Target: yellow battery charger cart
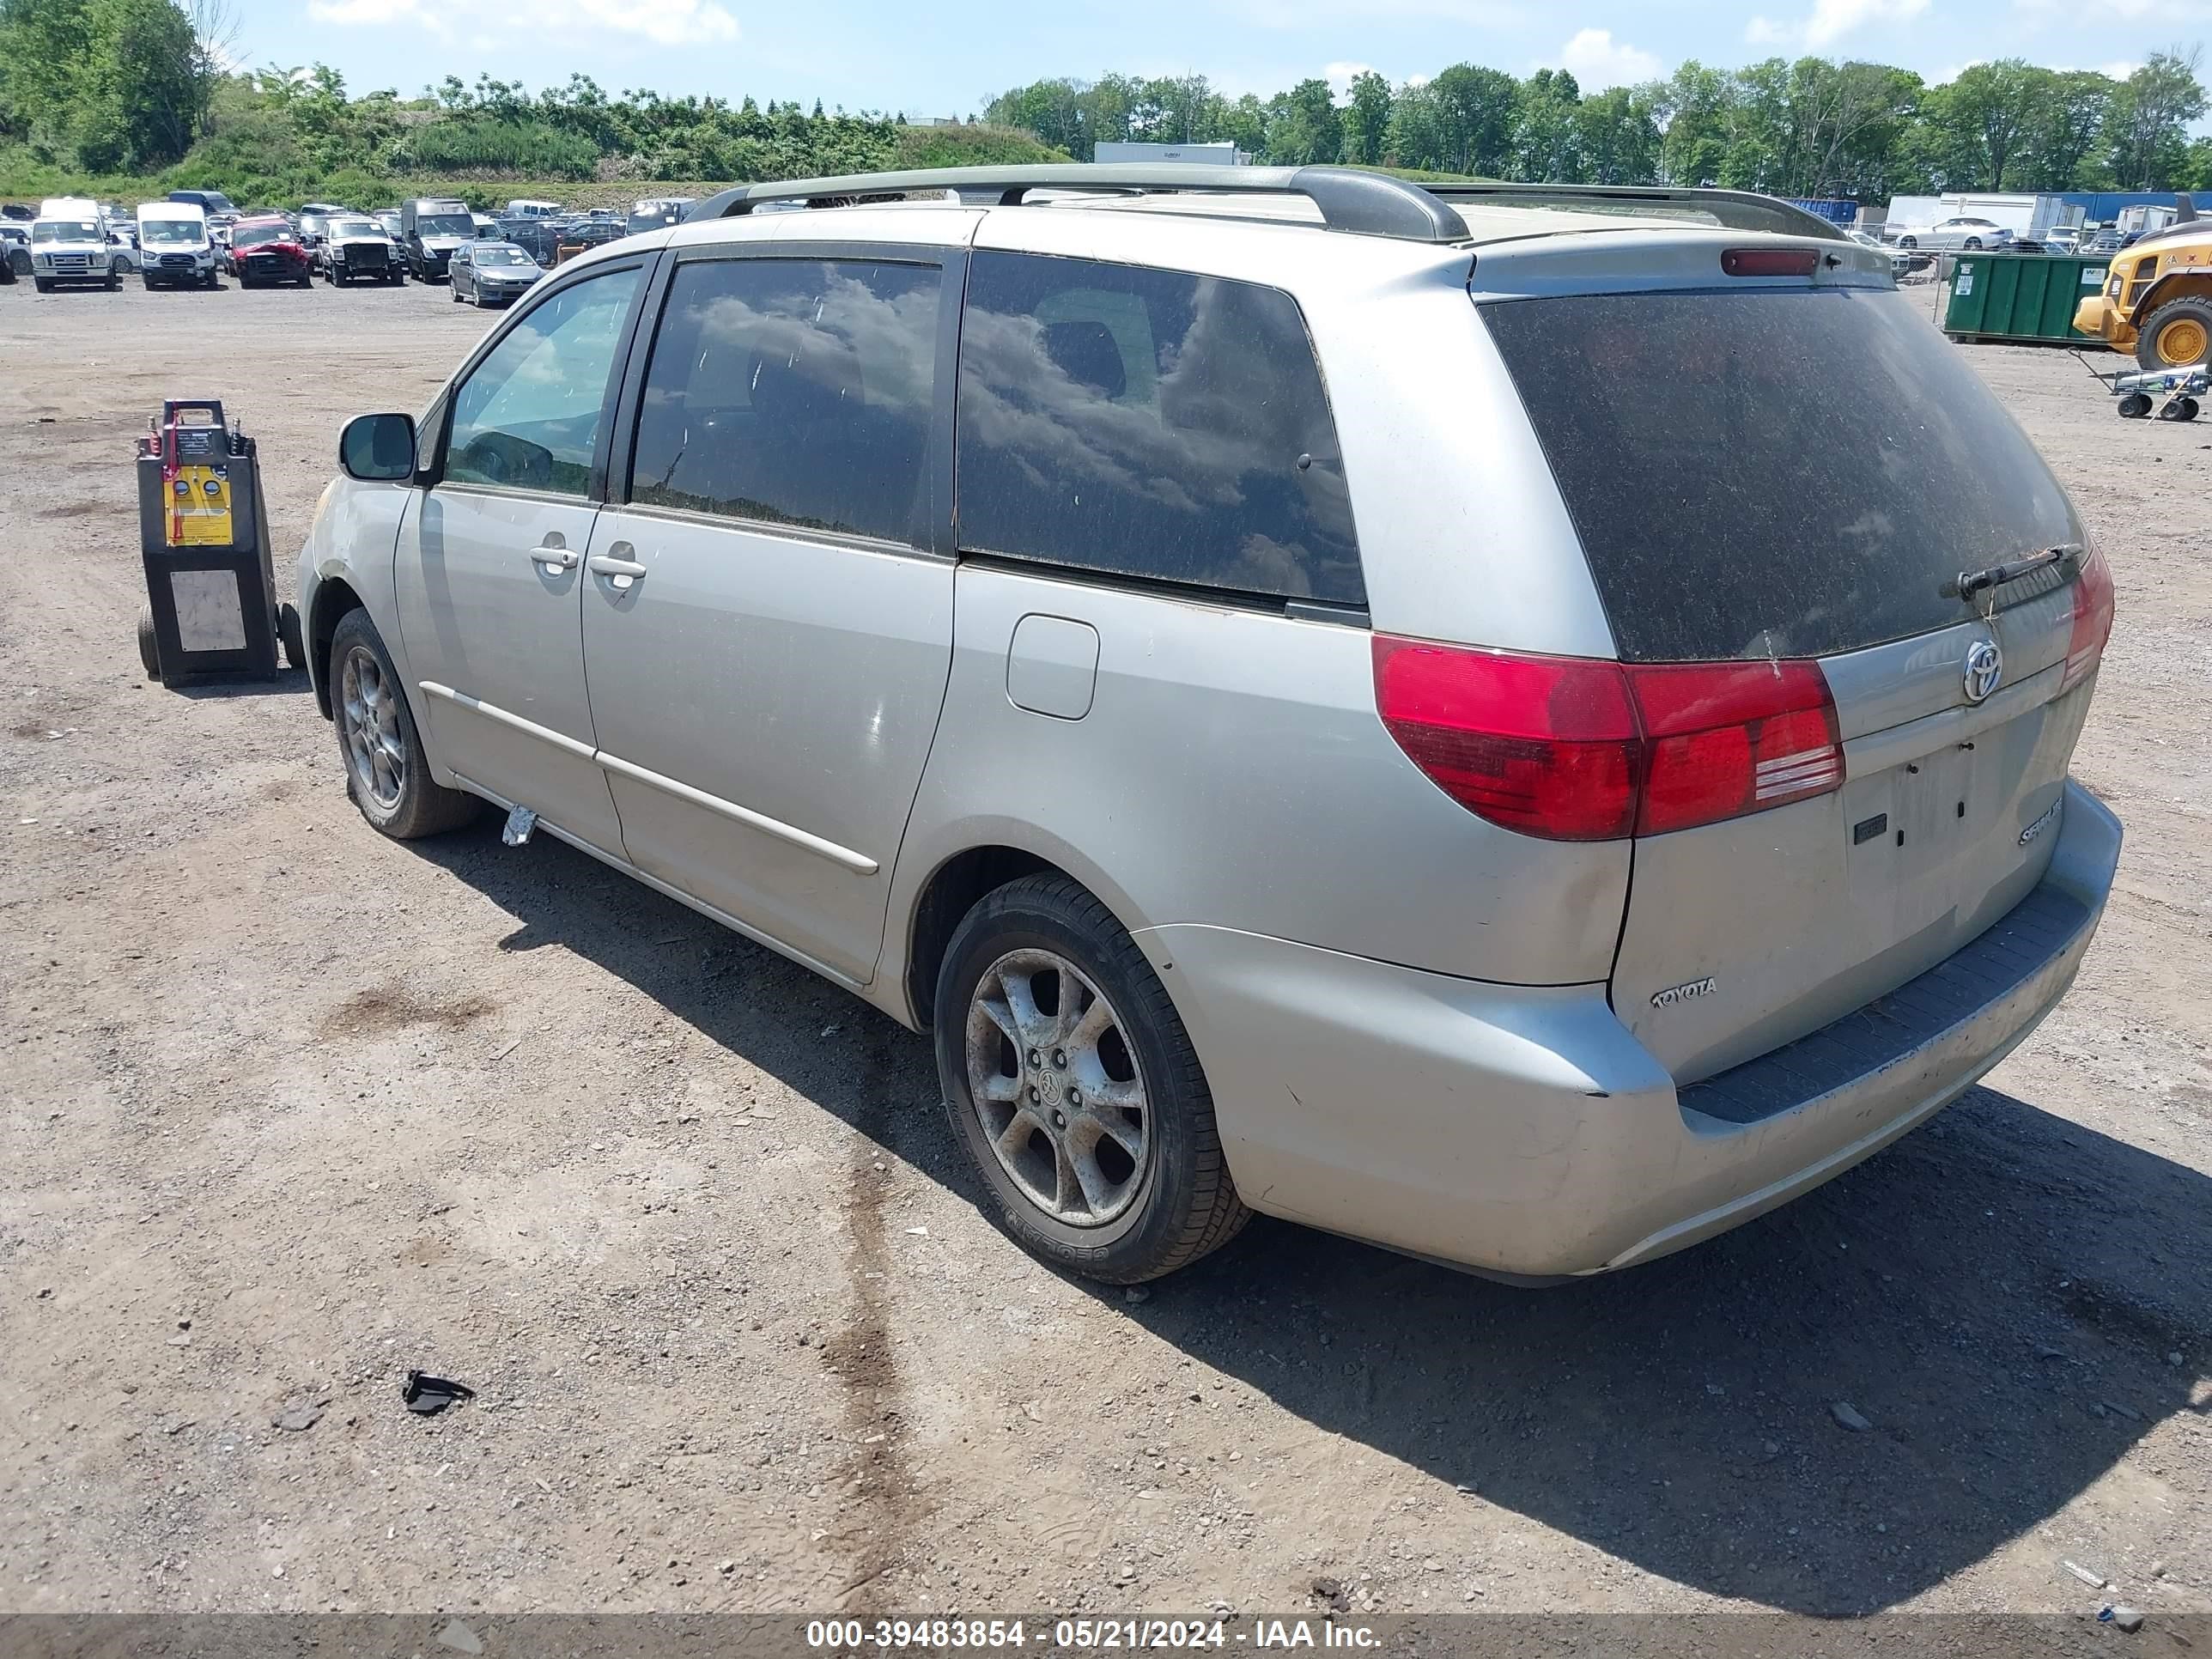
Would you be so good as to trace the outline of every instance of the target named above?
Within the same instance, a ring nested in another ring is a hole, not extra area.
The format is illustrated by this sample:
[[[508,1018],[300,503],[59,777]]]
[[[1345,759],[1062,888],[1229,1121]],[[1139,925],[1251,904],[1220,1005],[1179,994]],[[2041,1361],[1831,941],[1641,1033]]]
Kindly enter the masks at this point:
[[[168,400],[138,445],[137,461],[142,553],[149,599],[138,621],[139,649],[147,676],[173,686],[219,678],[276,677],[278,646],[291,667],[305,666],[297,611],[276,603],[264,503],[254,440],[232,429],[217,399]]]

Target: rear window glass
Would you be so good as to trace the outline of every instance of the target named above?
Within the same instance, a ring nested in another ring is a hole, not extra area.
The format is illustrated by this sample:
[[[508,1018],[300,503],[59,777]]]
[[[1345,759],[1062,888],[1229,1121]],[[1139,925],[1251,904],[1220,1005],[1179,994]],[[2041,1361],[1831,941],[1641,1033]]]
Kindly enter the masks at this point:
[[[1964,359],[1901,295],[1865,289],[1581,296],[1497,302],[1481,308],[1553,467],[1625,660],[1652,661],[1829,655],[1927,631],[1968,618],[1973,608],[1939,592],[1947,577],[2081,539],[2075,518],[2048,468]]]
[[[958,508],[963,549],[1188,585],[1355,605],[1365,603],[1340,457],[1318,368],[1297,304],[1279,289],[1233,281],[1043,256],[979,252],[972,261],[962,330],[957,421]]]

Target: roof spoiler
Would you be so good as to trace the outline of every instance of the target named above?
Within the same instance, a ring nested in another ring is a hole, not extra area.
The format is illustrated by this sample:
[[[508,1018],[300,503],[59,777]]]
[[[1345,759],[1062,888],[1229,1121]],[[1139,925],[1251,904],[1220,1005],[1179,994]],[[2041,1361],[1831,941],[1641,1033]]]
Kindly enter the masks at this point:
[[[1783,199],[1753,192],[1720,189],[1649,185],[1583,185],[1480,181],[1427,184],[1424,188],[1446,201],[1476,201],[1507,206],[1534,206],[1592,212],[1659,213],[1686,210],[1705,214],[1725,228],[1842,240],[1849,240],[1836,223]]]

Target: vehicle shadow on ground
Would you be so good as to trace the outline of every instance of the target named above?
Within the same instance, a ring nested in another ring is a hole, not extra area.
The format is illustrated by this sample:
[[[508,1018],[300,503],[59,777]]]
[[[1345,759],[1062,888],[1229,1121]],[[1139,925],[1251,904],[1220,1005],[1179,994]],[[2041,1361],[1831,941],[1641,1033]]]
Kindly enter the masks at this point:
[[[249,678],[222,679],[160,687],[171,694],[196,701],[228,701],[246,698],[296,696],[312,690],[310,678],[305,671],[283,667],[272,679]]]
[[[2167,1413],[2189,1411],[2212,1310],[2212,1179],[1985,1087],[1887,1153],[1781,1211],[1687,1252],[1622,1274],[1542,1291],[1517,1290],[1263,1218],[1234,1244],[1132,1305],[1116,1291],[1093,1291],[1116,1312],[1316,1426],[1469,1491],[1464,1500],[1519,1513],[1653,1573],[1717,1595],[1821,1617],[1872,1612],[1923,1592],[2057,1514]],[[980,1190],[943,1125],[929,1044],[810,975],[544,836],[518,855],[487,829],[417,844],[421,851],[521,921],[505,949],[563,946],[632,984],[718,1044],[765,1070],[973,1202]],[[2053,1601],[2075,1592],[2052,1544]],[[1854,1432],[1832,1413],[1841,1401],[1872,1425]]]

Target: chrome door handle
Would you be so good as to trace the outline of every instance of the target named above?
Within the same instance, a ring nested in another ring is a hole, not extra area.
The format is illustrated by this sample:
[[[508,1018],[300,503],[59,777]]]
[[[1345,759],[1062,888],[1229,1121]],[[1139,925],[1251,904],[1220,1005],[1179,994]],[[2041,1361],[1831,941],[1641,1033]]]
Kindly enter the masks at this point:
[[[574,550],[549,544],[531,549],[530,556],[534,562],[557,570],[565,571],[575,568],[580,556]]]
[[[625,589],[648,574],[648,567],[643,563],[604,553],[594,553],[586,561],[586,567],[595,573],[609,577],[612,586],[618,590]]]

